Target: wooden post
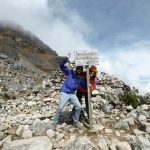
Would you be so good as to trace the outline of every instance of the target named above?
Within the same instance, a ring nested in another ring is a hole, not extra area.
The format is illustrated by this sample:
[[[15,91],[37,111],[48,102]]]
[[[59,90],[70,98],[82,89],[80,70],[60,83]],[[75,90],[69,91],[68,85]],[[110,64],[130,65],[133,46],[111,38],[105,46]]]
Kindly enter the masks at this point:
[[[92,126],[92,114],[91,101],[91,93],[89,85],[90,85],[90,81],[89,70],[89,66],[86,66],[86,71],[87,81],[87,85],[88,99],[88,107],[89,113],[88,111],[89,121],[89,127],[91,130]]]

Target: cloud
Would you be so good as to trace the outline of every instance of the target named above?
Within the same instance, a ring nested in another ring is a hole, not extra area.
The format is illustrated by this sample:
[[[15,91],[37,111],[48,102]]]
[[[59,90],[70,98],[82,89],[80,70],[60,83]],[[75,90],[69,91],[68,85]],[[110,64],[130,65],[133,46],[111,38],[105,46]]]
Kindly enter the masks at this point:
[[[87,48],[91,46],[87,43],[85,37],[86,39],[87,34],[90,34],[91,29],[90,28],[79,14],[71,10],[67,5],[67,1],[63,0],[62,1],[58,0],[41,0],[12,0],[14,1],[8,0],[0,0],[0,20],[11,20],[16,23],[20,24],[26,30],[28,30],[32,32],[53,49],[56,50],[59,55],[65,55],[69,51],[73,51],[78,48]]]
[[[150,73],[150,69],[148,66],[149,63],[150,65],[150,59],[149,61],[150,55],[149,49],[148,49],[144,47],[137,46],[133,46],[134,48],[136,47],[136,52],[134,49],[130,50],[128,49],[127,51],[126,49],[122,50],[116,50],[114,53],[113,51],[106,53],[108,54],[101,55],[101,59],[100,70],[104,70],[103,71],[116,76],[120,79],[121,79],[130,85],[133,86],[137,87],[140,91],[141,93],[145,93],[150,91],[149,81],[150,77],[149,75]],[[142,44],[138,44],[136,45],[140,45]]]
[[[92,48],[98,48],[100,52],[100,71],[104,71],[114,75],[128,83],[136,86],[143,91],[150,92],[150,69],[147,67],[150,62],[150,38],[149,33],[150,19],[149,2],[145,0],[145,3],[135,0],[131,2],[129,0],[125,1],[121,1],[117,0],[106,2],[103,0],[93,2],[92,0],[86,1],[82,1],[78,0],[74,1],[70,0],[0,0],[0,20],[10,20],[22,26],[25,30],[29,30],[37,36],[54,50],[56,50],[59,55],[65,55],[71,51],[73,56],[74,50],[81,48],[87,49]]]
[[[148,93],[150,90],[150,81],[146,84],[145,89]]]

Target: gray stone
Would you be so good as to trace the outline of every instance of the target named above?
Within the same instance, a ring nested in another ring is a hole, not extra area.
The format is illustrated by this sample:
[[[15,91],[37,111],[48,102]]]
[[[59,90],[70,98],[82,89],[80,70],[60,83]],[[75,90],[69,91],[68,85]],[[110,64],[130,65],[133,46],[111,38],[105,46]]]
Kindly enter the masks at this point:
[[[26,116],[26,114],[18,114],[20,115],[16,115],[15,118],[16,122],[20,123],[23,122]]]
[[[100,131],[104,129],[104,128],[105,127],[100,124],[94,124],[93,123],[92,128],[91,130],[96,132]]]
[[[93,145],[91,141],[86,137],[79,137],[74,141],[73,148],[73,149],[78,150],[92,150],[93,149]]]
[[[31,107],[37,104],[36,103],[35,101],[29,101],[28,104],[29,107]]]
[[[116,145],[117,144],[112,143],[109,148],[111,149],[109,150],[117,150]]]
[[[134,118],[130,118],[126,121],[128,121],[128,124],[134,126],[135,123]]]
[[[61,133],[57,135],[56,140],[57,142],[61,140],[63,138],[64,138],[65,135],[62,133]]]
[[[19,92],[23,91],[22,85],[21,84],[16,82],[11,82],[13,83],[10,83],[6,85],[6,89],[14,91],[21,91]]]
[[[150,139],[149,141],[146,137],[140,136],[130,136],[129,139],[129,141],[132,146],[134,150],[150,150]]]
[[[48,97],[46,98],[44,98],[43,101],[46,102],[50,102],[56,99]]]
[[[50,129],[46,131],[46,135],[51,138],[52,138],[57,134],[51,129]]]
[[[113,133],[112,129],[106,129],[105,127],[105,133],[108,134],[112,134]]]
[[[132,149],[129,143],[127,142],[117,142],[117,147],[116,145],[117,149],[118,150],[132,150]]]
[[[5,136],[4,132],[0,131],[0,141],[3,140],[3,139]]]
[[[99,91],[97,90],[93,90],[92,93],[93,96],[95,96],[99,94]]]
[[[21,124],[16,131],[16,135],[21,136],[24,128]]]
[[[102,137],[98,139],[98,144],[97,144],[100,149],[101,150],[109,150],[109,148],[108,148],[106,139],[103,137]]]
[[[119,129],[129,129],[129,126],[127,122],[125,121],[122,121],[115,123],[114,128]]]
[[[137,116],[137,115],[134,109],[133,111],[132,111],[126,115],[128,116],[126,117],[131,117],[136,118]]]
[[[0,53],[0,58],[5,59],[9,58],[8,57],[8,56],[2,53]]]
[[[4,143],[9,142],[11,141],[12,135],[8,135],[8,136],[4,138],[4,139],[0,141],[0,149]]]
[[[102,108],[102,110],[106,113],[107,113],[111,112],[112,106],[110,105],[104,105]]]
[[[32,138],[32,131],[30,130],[28,125],[27,125],[25,126],[24,126],[22,134],[22,138],[27,139]]]
[[[130,105],[126,107],[127,108],[125,109],[130,111],[134,109],[132,106],[133,105]]]
[[[5,143],[4,144],[2,150],[52,150],[52,144],[49,138],[44,136],[42,137],[37,137],[28,139],[18,140],[13,141]]]
[[[69,140],[67,140],[64,144],[65,150],[72,150],[73,149],[73,145],[76,138],[76,136],[72,135],[71,134]]]
[[[142,121],[147,121],[147,120],[146,116],[142,115],[138,115],[140,116],[137,116],[137,120],[142,123]]]
[[[34,114],[33,113],[32,119],[35,119],[43,117],[42,116],[42,114],[38,113]]]
[[[146,134],[146,133],[137,129],[134,129],[133,132],[135,135],[141,135]]]
[[[121,135],[119,131],[115,131],[115,135],[119,137]]]
[[[51,94],[52,99],[53,98],[58,94],[55,90],[52,94]]]
[[[144,104],[142,105],[141,106],[141,110],[149,110],[149,109],[148,105]]]
[[[44,135],[45,135],[46,131],[46,124],[39,119],[36,119],[32,125],[31,128],[33,131],[33,135],[39,136]]]
[[[146,126],[146,133],[150,134],[150,126]]]

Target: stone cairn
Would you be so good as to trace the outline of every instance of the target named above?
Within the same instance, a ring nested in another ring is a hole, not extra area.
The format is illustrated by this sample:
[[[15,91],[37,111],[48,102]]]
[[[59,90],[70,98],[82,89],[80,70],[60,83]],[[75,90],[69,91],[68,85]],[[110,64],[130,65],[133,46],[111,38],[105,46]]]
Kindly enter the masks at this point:
[[[50,150],[54,149],[61,150],[135,150],[150,150],[150,105],[146,104],[139,106],[135,109],[130,105],[128,107],[119,100],[119,94],[120,94],[127,90],[131,90],[130,86],[128,86],[122,81],[114,77],[102,72],[98,74],[99,81],[95,91],[93,91],[91,100],[92,106],[92,129],[88,129],[88,124],[81,120],[82,129],[77,129],[72,126],[71,119],[71,113],[72,107],[69,103],[64,109],[61,116],[62,124],[54,126],[52,120],[59,102],[59,90],[64,80],[65,76],[60,70],[53,71],[51,75],[38,73],[34,70],[29,69],[23,64],[10,58],[6,55],[0,53],[0,149],[5,150]],[[82,109],[85,110],[85,105],[83,102]],[[147,96],[150,100],[150,96],[148,93]]]

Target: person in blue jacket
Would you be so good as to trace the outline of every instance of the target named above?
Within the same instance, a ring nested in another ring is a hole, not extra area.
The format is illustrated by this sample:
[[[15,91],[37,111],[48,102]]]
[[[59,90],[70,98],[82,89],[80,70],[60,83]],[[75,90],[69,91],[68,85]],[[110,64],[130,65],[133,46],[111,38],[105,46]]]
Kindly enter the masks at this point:
[[[61,61],[60,65],[60,69],[67,75],[67,77],[64,82],[61,88],[60,93],[60,99],[58,107],[55,115],[53,120],[55,125],[56,124],[59,123],[59,119],[62,111],[65,105],[68,101],[72,104],[73,104],[72,114],[73,122],[74,127],[79,128],[80,128],[79,119],[81,108],[80,102],[79,101],[76,95],[76,91],[82,83],[83,86],[87,86],[85,84],[85,80],[83,80],[82,75],[83,71],[83,67],[81,66],[77,66],[75,71],[72,69],[66,66],[65,65],[68,60],[68,57],[66,57]]]

